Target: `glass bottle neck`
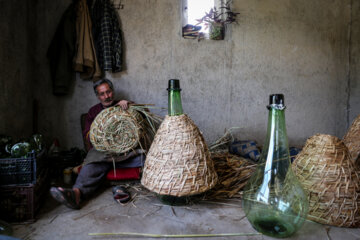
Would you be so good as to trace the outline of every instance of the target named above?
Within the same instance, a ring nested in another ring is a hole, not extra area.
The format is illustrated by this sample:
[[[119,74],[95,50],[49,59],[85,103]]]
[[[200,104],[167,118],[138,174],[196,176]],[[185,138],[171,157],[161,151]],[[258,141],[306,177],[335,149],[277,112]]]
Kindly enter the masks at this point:
[[[278,108],[275,106],[270,106],[269,108],[268,125],[266,141],[265,142],[263,152],[261,159],[262,162],[269,162],[267,161],[277,162],[277,164],[274,164],[273,167],[283,162],[287,165],[290,163],[287,135],[285,119],[285,112],[284,108]]]
[[[183,113],[182,105],[181,96],[180,90],[169,90],[168,95],[168,114],[169,116],[173,116],[182,115]]]

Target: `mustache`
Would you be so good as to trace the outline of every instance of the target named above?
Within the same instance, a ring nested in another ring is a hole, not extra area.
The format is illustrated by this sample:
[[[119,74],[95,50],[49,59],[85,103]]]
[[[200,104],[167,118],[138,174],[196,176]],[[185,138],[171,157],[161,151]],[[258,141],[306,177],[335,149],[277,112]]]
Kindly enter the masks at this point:
[[[107,98],[103,101],[108,102],[110,102],[114,99],[110,98]]]

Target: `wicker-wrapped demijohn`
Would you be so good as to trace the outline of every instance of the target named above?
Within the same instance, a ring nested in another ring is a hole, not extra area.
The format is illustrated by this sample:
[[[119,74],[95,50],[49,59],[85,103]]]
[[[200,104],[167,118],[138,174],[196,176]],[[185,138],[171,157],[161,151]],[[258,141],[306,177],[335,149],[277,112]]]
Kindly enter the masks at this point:
[[[303,186],[309,197],[309,210],[308,219],[324,224],[345,227],[360,227],[360,178],[358,169],[353,163],[351,159],[347,148],[341,140],[334,136],[321,134],[317,134],[308,139],[305,146],[296,158],[293,164],[293,169]]]
[[[218,178],[206,143],[200,131],[193,121],[185,114],[183,114],[182,109],[180,93],[180,85],[179,80],[169,80],[169,113],[162,122],[155,136],[146,158],[141,183],[148,189],[160,195],[176,197],[182,197],[196,195],[204,192],[215,186]]]
[[[138,147],[141,141],[148,137],[146,121],[139,111],[135,110],[135,108],[130,106],[129,110],[124,110],[119,106],[113,106],[105,109],[98,114],[92,124],[90,130],[90,139],[92,144],[96,150],[103,152],[120,154],[121,153],[125,153]]]
[[[357,165],[360,166],[360,115],[358,115],[348,130],[348,131],[343,138],[343,140],[345,144],[348,148],[352,161]]]
[[[152,191],[162,195],[167,195],[180,197],[193,195],[205,192],[215,186],[217,182],[217,175],[206,144],[201,133],[195,123],[185,114],[177,116],[166,116],[159,128],[156,134],[153,142],[147,155],[141,182],[145,187]]]

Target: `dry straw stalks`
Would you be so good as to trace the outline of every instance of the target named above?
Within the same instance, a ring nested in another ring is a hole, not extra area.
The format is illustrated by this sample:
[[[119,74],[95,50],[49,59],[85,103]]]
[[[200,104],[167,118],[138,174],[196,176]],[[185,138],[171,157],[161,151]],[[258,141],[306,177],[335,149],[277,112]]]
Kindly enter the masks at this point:
[[[224,152],[211,152],[211,158],[213,159],[216,171],[219,179],[218,184],[204,195],[204,199],[209,200],[214,199],[218,199],[239,198],[241,197],[241,192],[243,188],[255,170],[258,165],[244,158]]]
[[[235,155],[228,153],[229,144],[234,141],[233,132],[240,128],[236,127],[232,128],[228,129],[224,135],[212,144],[209,146],[212,160],[213,160],[217,174],[219,179],[217,184],[214,188],[209,191],[204,195],[204,199],[207,200],[217,199],[219,200],[231,198],[241,198],[241,192],[243,188],[255,170],[257,166],[257,164],[245,158]]]

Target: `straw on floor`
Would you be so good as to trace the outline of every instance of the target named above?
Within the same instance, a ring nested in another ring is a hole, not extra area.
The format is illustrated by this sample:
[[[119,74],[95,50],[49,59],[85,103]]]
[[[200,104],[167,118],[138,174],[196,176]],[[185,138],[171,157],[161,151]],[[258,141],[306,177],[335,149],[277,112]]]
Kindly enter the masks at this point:
[[[343,227],[360,227],[360,182],[359,171],[351,160],[346,146],[339,138],[330,135],[318,134],[308,139],[304,148],[299,154],[292,165],[295,173],[302,184],[309,197],[309,210],[308,219],[324,224],[326,224]]]
[[[216,171],[218,175],[219,180],[215,187],[206,192],[203,198],[206,200],[218,199],[239,198],[243,197],[241,196],[242,190],[254,172],[257,166],[257,164],[249,160],[242,157],[225,152],[218,151],[216,152],[211,152],[211,157],[214,162]]]
[[[178,116],[166,116],[158,130],[148,153],[144,168],[141,182],[144,187],[156,193],[163,195],[169,195],[178,197],[194,195],[204,192],[214,187],[218,179],[213,162],[210,157],[210,153],[201,133],[198,128],[190,118],[185,114]]]
[[[248,159],[229,153],[229,149],[230,143],[234,141],[234,135],[241,127],[232,127],[225,132],[225,134],[209,146],[211,157],[214,163],[215,167],[218,177],[218,183],[211,189],[204,194],[202,198],[204,200],[222,200],[232,198],[242,198],[242,191],[247,182],[257,167],[257,163],[255,163]]]

